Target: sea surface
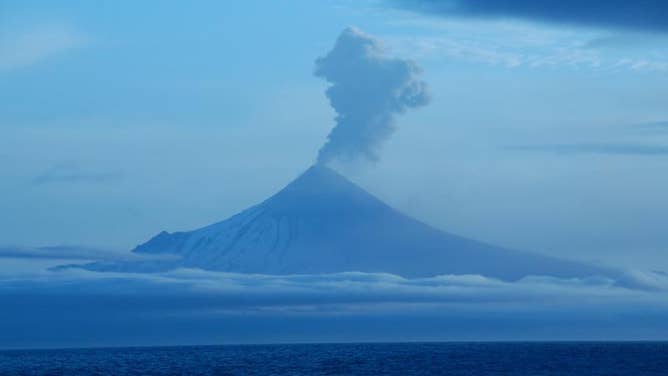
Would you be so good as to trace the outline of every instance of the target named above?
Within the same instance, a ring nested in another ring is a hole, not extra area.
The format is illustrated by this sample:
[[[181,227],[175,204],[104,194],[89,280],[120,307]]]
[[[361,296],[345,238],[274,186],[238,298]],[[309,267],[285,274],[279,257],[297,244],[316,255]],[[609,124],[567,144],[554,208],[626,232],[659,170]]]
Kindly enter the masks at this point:
[[[668,375],[668,342],[568,342],[526,343],[516,342],[506,343],[495,342],[491,343],[430,343],[342,344],[250,345],[116,348],[41,350],[16,350],[0,351],[0,374],[5,375],[283,375],[483,375],[489,374],[510,375]]]

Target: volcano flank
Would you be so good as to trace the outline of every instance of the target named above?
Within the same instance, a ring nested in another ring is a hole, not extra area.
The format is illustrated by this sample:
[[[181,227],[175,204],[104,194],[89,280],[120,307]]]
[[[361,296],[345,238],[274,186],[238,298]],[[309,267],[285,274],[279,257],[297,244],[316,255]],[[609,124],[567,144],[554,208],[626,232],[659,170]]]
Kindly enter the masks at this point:
[[[345,272],[349,271],[390,273],[406,277],[425,277],[446,274],[478,274],[505,280],[517,280],[529,275],[545,275],[563,278],[609,275],[611,271],[590,265],[494,246],[441,231],[397,211],[328,167],[315,165],[269,199],[223,221],[189,232],[161,233],[133,250],[139,254],[162,254],[176,256],[178,266],[242,273],[279,274],[309,274]]]

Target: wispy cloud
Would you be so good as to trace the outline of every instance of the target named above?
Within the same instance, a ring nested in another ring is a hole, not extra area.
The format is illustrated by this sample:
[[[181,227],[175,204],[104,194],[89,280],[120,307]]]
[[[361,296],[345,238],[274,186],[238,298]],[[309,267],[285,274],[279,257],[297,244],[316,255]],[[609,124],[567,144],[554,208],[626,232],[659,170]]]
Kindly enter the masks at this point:
[[[85,170],[75,166],[63,165],[59,165],[53,167],[32,179],[31,183],[35,185],[42,185],[56,183],[106,183],[116,181],[123,178],[123,174],[116,171],[97,171]]]
[[[661,131],[668,131],[668,121],[658,121],[654,122],[649,122],[636,124],[632,126],[633,128],[638,129],[648,130]]]
[[[668,71],[668,61],[664,60],[655,60],[643,58],[620,58],[612,67],[619,67],[628,68],[632,70],[643,71],[656,71],[663,72]]]
[[[82,246],[59,245],[55,246],[30,247],[20,246],[0,246],[0,259],[4,258],[21,259],[34,259],[59,260],[62,262],[66,260],[80,260],[98,261],[111,260],[116,261],[123,260],[127,261],[154,260],[162,260],[170,257],[136,254],[138,253],[125,252]]]
[[[69,26],[53,24],[55,25],[43,25],[25,29],[8,30],[7,28],[0,29],[0,71],[7,71],[26,67],[40,62],[65,51],[81,47],[88,43],[89,38],[79,31]]]
[[[523,45],[511,40],[505,41],[500,40],[496,41],[470,38],[428,37],[403,37],[392,40],[399,51],[412,51],[419,55],[428,57],[441,55],[451,59],[483,64],[503,66],[508,68],[523,67],[537,68],[562,66],[577,67],[601,67],[604,63],[603,59],[598,53],[575,46],[568,46],[557,44],[546,44],[540,47]],[[615,64],[611,63],[610,68]]]
[[[638,35],[596,30],[578,30],[558,28],[549,25],[535,24],[519,21],[510,21],[498,20],[492,21],[451,19],[445,20],[412,16],[398,11],[391,22],[398,27],[412,29],[410,35],[384,36],[388,43],[396,52],[402,55],[434,59],[445,59],[513,68],[521,67],[534,68],[583,68],[612,71],[626,70],[648,72],[668,72],[668,51],[665,47],[668,37],[664,35],[643,38],[642,48],[637,48]]]
[[[511,150],[535,152],[549,152],[557,154],[599,154],[622,155],[653,156],[668,156],[668,145],[645,144],[639,143],[634,144],[630,143],[574,143],[572,144],[552,144],[530,145],[522,145],[510,146],[505,149]]]

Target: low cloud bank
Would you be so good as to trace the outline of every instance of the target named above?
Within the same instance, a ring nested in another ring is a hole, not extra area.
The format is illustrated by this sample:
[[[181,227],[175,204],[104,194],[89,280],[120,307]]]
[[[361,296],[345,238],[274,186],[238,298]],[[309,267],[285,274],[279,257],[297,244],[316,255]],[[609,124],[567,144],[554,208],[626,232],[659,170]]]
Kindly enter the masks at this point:
[[[318,275],[258,275],[203,271],[196,269],[179,269],[157,273],[132,273],[98,272],[79,269],[46,270],[43,264],[35,263],[35,267],[19,274],[0,269],[0,301],[4,302],[0,315],[0,347],[39,347],[248,342],[430,340],[539,339],[660,339],[668,336],[668,326],[663,319],[668,313],[668,276],[661,273],[627,272],[625,285],[642,285],[641,289],[623,287],[616,281],[606,278],[563,279],[538,276],[527,277],[517,282],[506,282],[478,275],[449,275],[410,279],[390,274],[353,272]]]
[[[574,154],[598,154],[621,155],[648,156],[668,156],[668,145],[655,144],[623,143],[577,143],[575,144],[559,144],[529,145],[513,146],[506,148],[510,150],[534,152],[548,152],[567,155]]]

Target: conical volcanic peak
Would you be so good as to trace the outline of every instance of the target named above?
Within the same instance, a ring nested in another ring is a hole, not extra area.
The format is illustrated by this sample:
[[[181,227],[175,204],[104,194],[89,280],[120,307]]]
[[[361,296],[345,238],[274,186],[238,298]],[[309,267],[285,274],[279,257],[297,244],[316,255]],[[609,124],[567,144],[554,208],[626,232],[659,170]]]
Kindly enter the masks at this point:
[[[300,196],[304,197],[311,196],[316,196],[320,197],[333,195],[348,196],[362,195],[372,197],[370,194],[327,166],[321,164],[317,164],[312,166],[275,195],[268,200],[284,199],[287,196]]]
[[[321,221],[333,216],[340,217],[345,214],[354,217],[367,217],[372,213],[383,216],[383,212],[391,209],[381,201],[333,170],[323,165],[314,165],[276,194],[260,205],[276,216],[297,215],[303,215],[307,213],[311,216],[319,216]]]
[[[310,167],[290,183],[286,188],[293,189],[297,189],[311,187],[321,187],[343,185],[353,185],[347,179],[332,169],[322,164],[315,164]]]
[[[280,191],[265,201],[223,221],[190,232],[162,233],[134,249],[140,253],[166,253],[180,256],[178,266],[246,273],[281,274],[333,273],[350,271],[391,273],[408,277],[431,276],[442,274],[478,274],[514,281],[529,275],[549,275],[559,277],[580,277],[592,275],[607,275],[609,271],[587,265],[497,247],[443,232],[407,216],[389,206],[328,167],[315,164]]]

